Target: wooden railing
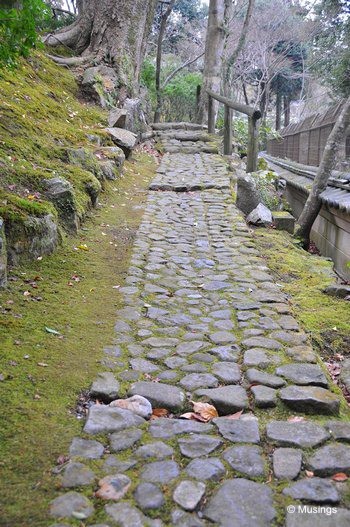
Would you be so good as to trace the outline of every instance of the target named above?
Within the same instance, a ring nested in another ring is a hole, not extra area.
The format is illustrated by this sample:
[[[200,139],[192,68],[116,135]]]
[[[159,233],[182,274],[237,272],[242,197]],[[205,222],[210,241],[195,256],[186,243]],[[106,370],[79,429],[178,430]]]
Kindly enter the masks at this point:
[[[232,155],[232,109],[248,116],[248,138],[247,161],[247,172],[252,172],[257,171],[259,134],[259,120],[261,117],[261,112],[254,108],[243,104],[237,103],[212,91],[212,90],[207,89],[208,99],[208,133],[215,133],[215,116],[214,99],[224,104],[224,155]]]

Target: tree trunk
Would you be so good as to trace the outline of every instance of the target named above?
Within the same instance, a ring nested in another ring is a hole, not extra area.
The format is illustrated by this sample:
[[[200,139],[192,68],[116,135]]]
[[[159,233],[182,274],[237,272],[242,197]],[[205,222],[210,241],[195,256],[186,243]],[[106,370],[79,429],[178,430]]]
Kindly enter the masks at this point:
[[[276,131],[280,130],[281,126],[281,120],[282,102],[282,98],[281,93],[279,88],[277,89],[276,98],[276,123],[275,125]]]
[[[329,137],[316,175],[309,195],[302,212],[298,220],[296,230],[294,236],[303,241],[303,246],[307,248],[310,241],[310,233],[314,222],[320,210],[321,206],[320,194],[326,189],[328,180],[335,166],[337,153],[339,149],[350,121],[350,96],[345,103]]]
[[[290,122],[290,100],[288,96],[284,96],[283,100],[284,104],[284,127],[288,126]]]
[[[203,79],[203,85],[200,98],[197,119],[200,124],[206,122],[208,115],[208,97],[206,89],[210,89],[220,94],[221,75],[221,71],[224,43],[225,38],[224,29],[225,11],[227,8],[228,0],[210,0],[207,31],[205,49],[205,53]],[[218,105],[217,101],[214,101],[215,109],[215,114],[217,113]]]
[[[158,37],[157,45],[156,68],[156,78],[155,82],[156,88],[156,95],[157,101],[154,119],[155,124],[160,121],[161,112],[162,104],[162,97],[161,82],[160,78],[161,74],[162,48],[163,41],[167,23],[169,17],[175,4],[175,0],[171,0],[167,8],[163,14],[162,12],[160,27]]]
[[[98,62],[105,62],[114,67],[120,80],[121,85],[126,86],[128,94],[132,96],[138,93],[140,72],[146,48],[147,40],[153,19],[156,4],[156,0],[78,0],[78,8],[79,16],[73,24],[47,37],[45,43],[51,46],[58,46],[62,44],[72,49],[78,54],[95,55]]]

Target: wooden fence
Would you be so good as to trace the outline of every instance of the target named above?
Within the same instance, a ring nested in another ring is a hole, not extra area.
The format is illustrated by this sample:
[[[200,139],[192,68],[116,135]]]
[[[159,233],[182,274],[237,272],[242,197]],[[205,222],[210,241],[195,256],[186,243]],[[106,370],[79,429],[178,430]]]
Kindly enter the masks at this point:
[[[342,101],[340,103],[332,107],[325,114],[315,114],[310,116],[298,123],[292,123],[281,131],[282,138],[269,140],[267,146],[267,152],[272,156],[291,160],[305,165],[318,166],[320,162],[328,137],[336,121],[342,106]],[[340,153],[340,159],[345,160],[350,157],[350,137],[348,134]]]

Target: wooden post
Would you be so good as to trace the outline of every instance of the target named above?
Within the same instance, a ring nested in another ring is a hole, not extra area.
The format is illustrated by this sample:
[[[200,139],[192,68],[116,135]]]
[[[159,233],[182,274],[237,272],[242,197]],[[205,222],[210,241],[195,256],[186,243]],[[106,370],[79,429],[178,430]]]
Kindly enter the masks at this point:
[[[210,134],[214,134],[215,132],[215,115],[214,102],[213,98],[209,95],[208,96],[208,133]]]
[[[196,94],[196,107],[195,116],[197,117],[199,112],[199,108],[201,93],[201,85],[197,85]]]
[[[248,173],[253,172],[257,170],[258,158],[259,136],[259,126],[258,119],[255,119],[253,116],[248,118],[248,140],[247,159],[247,163],[246,172]]]
[[[226,104],[224,107],[224,155],[232,155],[232,110]]]

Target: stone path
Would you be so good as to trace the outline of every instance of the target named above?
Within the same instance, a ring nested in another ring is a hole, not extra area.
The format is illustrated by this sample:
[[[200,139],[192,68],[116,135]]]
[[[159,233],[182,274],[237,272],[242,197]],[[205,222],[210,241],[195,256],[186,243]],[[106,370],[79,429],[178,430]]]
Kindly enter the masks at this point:
[[[232,527],[298,526],[343,527],[350,525],[350,512],[347,508],[348,482],[331,480],[335,473],[350,473],[350,423],[339,420],[340,400],[298,324],[291,314],[288,300],[272,278],[231,196],[230,175],[223,159],[216,155],[177,152],[165,155],[150,189],[163,189],[150,192],[144,218],[137,236],[125,286],[121,288],[125,307],[117,313],[115,342],[105,350],[100,376],[93,384],[91,394],[105,404],[119,397],[143,396],[156,408],[168,409],[170,416],[147,420],[151,410],[147,401],[135,412],[108,404],[92,405],[81,437],[74,438],[70,450],[70,460],[55,477],[62,490],[49,508],[55,526],[78,525],[100,527],[177,526],[190,527],[214,525]],[[205,401],[214,405],[220,415],[207,423],[178,418],[182,413],[192,411],[191,401]],[[241,416],[226,417],[241,411]]]

